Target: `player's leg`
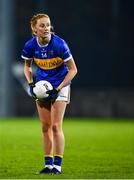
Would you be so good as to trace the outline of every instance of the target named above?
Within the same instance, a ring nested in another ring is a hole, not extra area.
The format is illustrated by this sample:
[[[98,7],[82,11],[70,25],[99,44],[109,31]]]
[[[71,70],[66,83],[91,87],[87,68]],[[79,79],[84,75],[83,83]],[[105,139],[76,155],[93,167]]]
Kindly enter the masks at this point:
[[[52,106],[51,111],[52,126],[54,143],[54,164],[53,173],[58,174],[61,172],[61,167],[62,161],[64,150],[64,136],[62,128],[63,119],[65,111],[67,105],[70,101],[70,87],[69,85],[67,86],[62,88],[55,102]]]
[[[53,135],[52,130],[51,113],[51,104],[43,104],[38,102],[36,103],[38,112],[42,127],[43,140],[44,150],[44,158],[45,168],[41,171],[39,172],[42,173],[51,173],[51,170],[53,166]]]
[[[66,107],[66,102],[61,101],[57,101],[53,104],[52,109],[51,115],[52,117],[52,128],[53,132],[54,146],[54,154],[58,154],[62,156],[64,151],[64,136],[62,128],[63,119]]]
[[[65,141],[64,140],[64,136],[62,128],[63,119],[67,103],[64,101],[56,101],[52,106],[51,111],[52,127],[53,133],[54,149],[54,170],[53,168],[54,173],[58,173],[59,172],[60,174],[61,170],[61,167],[62,161],[64,150],[64,145]],[[55,170],[56,167],[56,170],[59,170],[57,171],[55,171]]]

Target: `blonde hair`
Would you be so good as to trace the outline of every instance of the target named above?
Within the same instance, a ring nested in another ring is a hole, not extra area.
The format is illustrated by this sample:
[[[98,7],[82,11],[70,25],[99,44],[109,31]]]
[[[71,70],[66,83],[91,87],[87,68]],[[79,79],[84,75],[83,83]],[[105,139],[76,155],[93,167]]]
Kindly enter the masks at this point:
[[[36,31],[35,33],[34,28],[36,26],[37,22],[37,20],[42,18],[45,17],[50,19],[50,17],[46,14],[37,14],[35,15],[34,15],[31,19],[30,23],[33,35],[36,35]]]

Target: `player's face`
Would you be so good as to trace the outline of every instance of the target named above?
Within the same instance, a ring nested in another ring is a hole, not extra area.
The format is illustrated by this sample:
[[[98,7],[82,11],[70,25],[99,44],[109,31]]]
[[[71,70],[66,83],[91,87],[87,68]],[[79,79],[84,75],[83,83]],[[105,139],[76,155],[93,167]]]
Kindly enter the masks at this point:
[[[50,19],[46,17],[42,17],[44,18],[41,18],[37,20],[37,25],[36,23],[35,29],[37,36],[42,38],[49,39],[51,35],[50,31],[51,27]]]

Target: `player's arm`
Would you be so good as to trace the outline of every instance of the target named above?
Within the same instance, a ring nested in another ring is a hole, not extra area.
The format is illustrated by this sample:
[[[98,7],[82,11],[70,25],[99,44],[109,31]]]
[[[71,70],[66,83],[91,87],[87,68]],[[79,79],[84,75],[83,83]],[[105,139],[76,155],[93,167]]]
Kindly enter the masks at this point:
[[[61,84],[56,88],[54,88],[54,89],[47,92],[49,95],[47,99],[49,101],[54,102],[58,95],[58,93],[67,83],[73,79],[77,72],[77,68],[73,59],[72,57],[71,59],[66,62],[69,70],[67,74]]]
[[[72,57],[71,59],[66,62],[68,69],[69,70],[67,74],[61,84],[56,88],[58,91],[62,89],[68,82],[72,80],[77,73],[77,68],[75,63]]]
[[[33,60],[25,60],[24,67],[24,74],[28,83],[28,84],[33,83],[32,69],[31,67],[32,61]]]
[[[35,86],[34,82],[33,81],[32,70],[31,66],[32,62],[32,60],[25,60],[24,67],[24,74],[29,85],[30,91],[31,96],[36,100],[37,99],[35,93],[34,95],[33,89]]]

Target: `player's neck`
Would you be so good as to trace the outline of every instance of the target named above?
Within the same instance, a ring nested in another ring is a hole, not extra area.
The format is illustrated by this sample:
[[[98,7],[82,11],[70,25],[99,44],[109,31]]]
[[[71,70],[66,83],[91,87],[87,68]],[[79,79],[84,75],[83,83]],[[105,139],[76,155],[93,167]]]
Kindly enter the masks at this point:
[[[38,40],[40,45],[44,45],[48,44],[51,39],[51,36],[47,37],[43,37],[45,38],[41,37],[38,37]]]

